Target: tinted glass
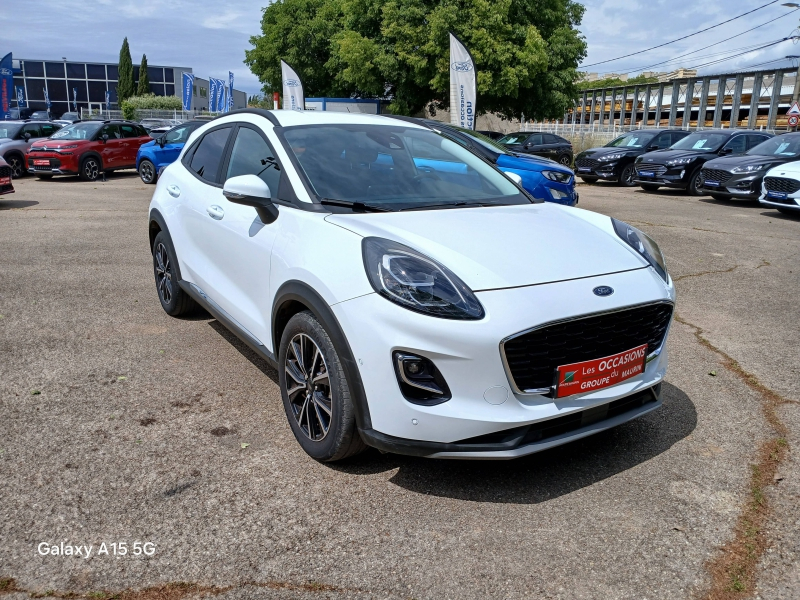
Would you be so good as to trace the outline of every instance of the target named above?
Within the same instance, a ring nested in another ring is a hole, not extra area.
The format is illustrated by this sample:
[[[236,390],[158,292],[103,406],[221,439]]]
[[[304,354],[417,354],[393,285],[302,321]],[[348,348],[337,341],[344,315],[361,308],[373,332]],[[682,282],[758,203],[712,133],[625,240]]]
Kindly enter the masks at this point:
[[[673,131],[671,132],[670,133],[671,143],[673,144],[677,142],[685,137],[689,135],[689,132],[679,131]]]
[[[26,77],[44,77],[44,67],[42,62],[36,62],[24,61],[24,72]]]
[[[211,132],[205,135],[194,152],[190,162],[189,167],[194,173],[210,182],[216,182],[222,156],[231,128],[226,127]]]
[[[61,79],[65,78],[65,67],[64,63],[52,62],[45,62],[46,75],[48,78],[52,77],[61,78]]]
[[[540,145],[544,143],[543,140],[543,136],[540,134],[534,134],[530,136],[526,142],[527,144],[536,145]]]
[[[134,138],[140,136],[137,130],[134,126],[128,125],[120,125],[120,128],[123,138]]]
[[[21,124],[15,124],[5,123],[0,120],[0,138],[14,138],[17,134],[21,130],[22,126]]]
[[[38,124],[31,123],[24,125],[22,132],[23,137],[26,133],[30,134],[31,138],[35,138],[42,137],[41,130],[41,126]]]
[[[68,87],[69,101],[72,102],[74,101],[74,92],[77,91],[77,98],[79,102],[86,102],[87,98],[86,89],[86,81],[68,80]]]
[[[747,138],[747,143],[746,148],[748,151],[753,148],[757,146],[763,142],[767,139],[769,139],[768,136],[758,135],[749,135],[745,137]]]
[[[732,154],[740,154],[745,152],[747,148],[747,136],[743,135],[740,135],[735,137],[725,144],[724,148],[731,151]]]
[[[66,67],[67,71],[67,78],[76,78],[85,79],[86,75],[85,69],[85,65],[81,63],[67,63]]]
[[[646,147],[655,136],[655,133],[643,132],[635,132],[627,133],[606,144],[606,147],[641,148]]]
[[[41,124],[41,132],[43,137],[49,137],[59,130],[61,126],[57,124]]]
[[[559,143],[559,139],[555,136],[550,134],[543,134],[543,139],[545,144],[555,144]]]
[[[179,126],[166,133],[166,143],[185,143],[188,139],[191,133],[196,128],[196,126]]]
[[[269,186],[272,197],[276,198],[280,177],[280,166],[272,149],[259,133],[249,128],[240,128],[235,139],[227,172],[226,179],[237,176],[249,174],[257,175]]]
[[[728,134],[716,133],[697,132],[689,135],[677,142],[673,144],[672,149],[707,151],[717,151],[729,138]]]
[[[99,138],[107,134],[109,140],[119,139],[123,138],[119,126],[116,124],[108,124],[104,125],[99,134]]]
[[[107,68],[108,78],[110,80],[118,80],[118,66],[116,65],[107,65],[106,68]]]
[[[91,139],[103,124],[99,122],[87,122],[85,123],[78,123],[66,126],[52,135],[52,139],[67,140],[82,140]]]
[[[487,136],[478,132],[455,126],[450,126],[471,139],[474,142],[495,153],[508,154],[506,148],[495,140],[493,140]]]
[[[287,127],[284,136],[318,196],[323,198],[378,205],[391,209],[405,209],[458,204],[489,205],[526,204],[530,202],[508,179],[474,154],[456,143],[429,130],[396,126],[362,125],[331,125]]]
[[[164,82],[164,68],[149,67],[147,68],[148,78],[150,82]]]
[[[754,155],[784,157],[790,158],[800,156],[800,134],[786,134],[769,139],[756,146],[751,150],[746,153],[749,155]]]
[[[89,99],[90,102],[105,102],[105,98],[106,86],[105,82],[99,81],[88,81]]]
[[[47,79],[47,90],[51,101],[67,101],[67,88],[65,80],[57,80]]]
[[[175,93],[175,86],[173,85],[167,84],[169,85],[165,85],[165,95],[168,96],[173,96]]]
[[[499,139],[497,143],[509,145],[514,144],[522,144],[526,141],[530,134],[526,133],[518,133],[514,134],[509,134]]]
[[[87,70],[87,75],[88,79],[100,79],[105,80],[106,78],[105,65],[92,65],[90,64],[86,66]]]
[[[165,77],[164,81],[170,83],[174,83],[174,73],[173,69],[165,69]]]

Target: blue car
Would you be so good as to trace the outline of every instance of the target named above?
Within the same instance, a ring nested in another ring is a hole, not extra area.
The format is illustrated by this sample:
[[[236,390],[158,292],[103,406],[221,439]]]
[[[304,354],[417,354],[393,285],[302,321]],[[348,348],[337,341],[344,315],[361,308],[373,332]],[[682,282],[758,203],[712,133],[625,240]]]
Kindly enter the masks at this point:
[[[578,194],[575,190],[575,177],[572,170],[552,160],[532,155],[525,155],[511,152],[493,140],[477,132],[434,120],[405,117],[394,117],[399,119],[423,125],[469,149],[498,167],[501,171],[516,174],[520,179],[520,185],[535,198],[574,207],[578,202]],[[429,166],[433,170],[441,170],[442,166],[426,165],[419,163],[421,167]]]
[[[162,170],[177,159],[182,149],[192,132],[208,121],[189,121],[173,128],[151,141],[144,144],[139,148],[136,159],[136,168],[144,184],[154,184]]]

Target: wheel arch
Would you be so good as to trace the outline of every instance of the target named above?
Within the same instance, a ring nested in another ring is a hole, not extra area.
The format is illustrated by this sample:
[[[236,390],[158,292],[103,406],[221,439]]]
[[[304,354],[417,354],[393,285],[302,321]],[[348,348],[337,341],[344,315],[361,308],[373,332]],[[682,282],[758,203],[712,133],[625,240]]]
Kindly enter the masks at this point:
[[[288,322],[295,314],[307,310],[314,315],[329,335],[340,360],[350,385],[356,420],[358,429],[372,429],[369,408],[359,370],[348,341],[338,321],[327,303],[313,288],[301,281],[291,280],[281,285],[274,298],[272,314],[272,327],[273,349],[276,359],[279,357],[280,340]]]
[[[23,151],[17,148],[13,148],[7,151],[6,151],[3,157],[7,162],[8,157],[14,156],[18,156],[22,160],[23,168],[27,168],[27,161],[25,155]]]
[[[89,158],[96,158],[99,163],[101,172],[103,169],[103,163],[101,155],[97,152],[93,150],[90,150],[80,155],[78,162],[79,169],[81,168],[85,160]]]

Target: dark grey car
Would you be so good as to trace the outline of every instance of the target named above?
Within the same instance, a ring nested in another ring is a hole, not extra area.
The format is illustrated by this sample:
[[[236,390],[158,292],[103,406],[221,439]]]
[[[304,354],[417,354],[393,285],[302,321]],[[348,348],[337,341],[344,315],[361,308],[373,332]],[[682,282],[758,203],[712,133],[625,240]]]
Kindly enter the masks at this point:
[[[8,164],[12,171],[12,177],[17,178],[27,173],[27,166],[26,157],[28,150],[33,142],[50,136],[61,128],[60,124],[44,121],[8,121],[0,121],[0,154]]]

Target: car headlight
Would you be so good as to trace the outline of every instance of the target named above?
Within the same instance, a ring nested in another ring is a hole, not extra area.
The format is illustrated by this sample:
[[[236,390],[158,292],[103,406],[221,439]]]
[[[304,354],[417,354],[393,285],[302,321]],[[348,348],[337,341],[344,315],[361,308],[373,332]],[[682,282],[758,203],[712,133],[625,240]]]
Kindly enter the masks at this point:
[[[545,170],[541,172],[543,176],[552,181],[563,183],[569,182],[572,176],[571,174],[559,171],[553,171]]]
[[[363,259],[367,275],[374,290],[389,300],[407,309],[440,318],[467,320],[477,320],[485,317],[483,307],[468,286],[447,268],[430,258],[402,244],[377,237],[366,237],[362,242]]]
[[[618,236],[622,239],[638,253],[645,258],[664,280],[668,281],[667,269],[664,257],[658,245],[653,239],[643,232],[634,227],[616,219],[611,218],[614,229]]]
[[[685,157],[687,158],[682,158],[667,160],[665,164],[668,166],[675,166],[688,164],[694,160],[693,157]]]
[[[754,173],[765,169],[770,165],[766,164],[760,164],[756,165],[738,166],[730,170],[734,173],[740,174],[743,173]]]
[[[598,160],[603,161],[608,161],[617,160],[625,156],[625,153],[613,153],[615,154],[611,154],[600,157],[599,158]]]
[[[68,145],[60,146],[59,148],[60,150],[69,149],[74,149],[78,147],[78,145],[76,144],[71,144],[73,145]]]

